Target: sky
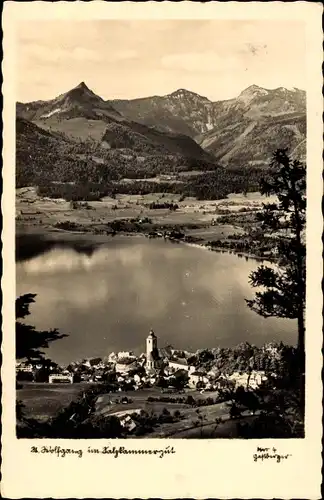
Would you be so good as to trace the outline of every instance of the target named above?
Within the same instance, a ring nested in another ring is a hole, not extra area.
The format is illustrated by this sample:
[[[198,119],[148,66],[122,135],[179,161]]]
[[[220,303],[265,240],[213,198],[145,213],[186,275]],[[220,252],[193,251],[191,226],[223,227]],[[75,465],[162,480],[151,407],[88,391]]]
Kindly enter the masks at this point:
[[[255,84],[268,89],[281,87],[305,89],[306,57],[304,23],[296,21],[161,20],[129,21],[119,20],[85,21],[31,21],[19,24],[17,44],[17,100],[23,102],[52,98],[71,89],[83,81],[95,92],[105,99],[132,98],[168,94],[180,88],[185,88],[215,101],[234,97],[250,85]]]

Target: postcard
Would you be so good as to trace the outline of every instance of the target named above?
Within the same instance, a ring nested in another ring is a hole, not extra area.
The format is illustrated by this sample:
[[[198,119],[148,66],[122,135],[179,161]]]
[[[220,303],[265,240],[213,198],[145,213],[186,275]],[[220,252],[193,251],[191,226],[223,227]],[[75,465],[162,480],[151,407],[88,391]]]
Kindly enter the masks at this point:
[[[186,2],[168,2],[5,2],[3,17],[3,221],[3,390],[2,489],[5,498],[320,498],[321,473],[322,363],[322,212],[322,95],[321,4],[304,2]]]

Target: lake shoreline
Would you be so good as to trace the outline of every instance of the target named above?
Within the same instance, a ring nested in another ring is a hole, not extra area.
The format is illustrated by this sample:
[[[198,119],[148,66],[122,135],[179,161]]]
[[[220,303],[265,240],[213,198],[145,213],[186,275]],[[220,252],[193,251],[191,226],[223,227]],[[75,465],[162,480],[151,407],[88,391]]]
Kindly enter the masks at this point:
[[[264,199],[259,193],[251,193],[247,196],[233,194],[222,200],[197,200],[192,198],[180,199],[179,195],[163,195],[158,193],[140,196],[130,195],[117,195],[115,199],[106,198],[99,202],[90,202],[74,205],[61,199],[41,198],[34,187],[16,190],[16,236],[32,235],[51,240],[81,241],[88,240],[100,244],[110,241],[114,237],[146,237],[154,239],[160,238],[222,253],[228,253],[257,260],[275,260],[272,243],[262,241],[258,246],[250,235],[250,231],[256,224],[255,217],[256,211],[261,210]],[[163,209],[153,209],[151,205],[167,202],[177,206],[177,210]],[[261,245],[265,249],[260,251]]]
[[[113,234],[96,234],[95,232],[87,231],[76,231],[55,229],[55,228],[44,230],[44,228],[33,227],[32,229],[22,229],[16,230],[16,238],[38,236],[46,240],[54,241],[63,239],[67,241],[76,242],[82,240],[89,243],[90,241],[102,245],[116,238],[140,238],[165,240],[175,244],[182,244],[194,248],[203,249],[212,252],[235,255],[240,258],[243,257],[262,262],[268,261],[268,259],[256,255],[252,253],[237,251],[234,249],[228,249],[220,247],[214,247],[203,241],[192,242],[174,238],[159,236],[149,237],[148,233],[142,232],[120,232]]]

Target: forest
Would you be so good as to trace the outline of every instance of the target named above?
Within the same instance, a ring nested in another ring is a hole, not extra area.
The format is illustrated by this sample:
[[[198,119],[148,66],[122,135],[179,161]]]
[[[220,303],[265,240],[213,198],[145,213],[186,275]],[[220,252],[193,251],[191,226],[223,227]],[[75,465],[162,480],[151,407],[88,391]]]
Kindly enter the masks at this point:
[[[68,201],[92,201],[99,200],[105,196],[114,196],[118,194],[143,195],[156,192],[163,193],[178,194],[184,197],[195,197],[200,200],[211,200],[224,198],[231,193],[252,192],[258,190],[259,179],[266,174],[265,170],[249,170],[241,169],[230,170],[220,169],[214,172],[202,173],[191,177],[181,182],[166,181],[157,183],[151,180],[141,180],[126,183],[111,179],[119,174],[114,174],[109,170],[104,170],[103,166],[93,165],[89,168],[89,163],[81,162],[75,168],[75,176],[69,175],[65,177],[58,175],[54,177],[62,181],[48,179],[43,175],[35,178],[35,176],[28,181],[24,183],[20,176],[18,188],[28,185],[36,185],[38,194],[43,197],[62,198]],[[51,178],[53,179],[55,172],[51,172]],[[151,177],[152,173],[146,173]]]
[[[158,148],[148,149],[145,144],[138,143],[136,148],[128,148],[107,147],[91,139],[82,142],[77,140],[73,141],[62,133],[54,133],[46,131],[29,122],[17,120],[16,158],[16,187],[37,186],[39,195],[54,198],[63,198],[69,201],[87,201],[100,200],[103,196],[118,194],[146,194],[154,192],[170,193],[196,197],[201,200],[220,199],[231,193],[257,191],[261,179],[268,171],[258,167],[246,167],[243,162],[241,166],[227,169],[209,161],[168,151],[163,152]],[[149,180],[163,174],[169,175],[173,178],[159,183]],[[136,182],[121,182],[124,178],[136,180]],[[180,176],[184,172],[194,172],[189,176]]]

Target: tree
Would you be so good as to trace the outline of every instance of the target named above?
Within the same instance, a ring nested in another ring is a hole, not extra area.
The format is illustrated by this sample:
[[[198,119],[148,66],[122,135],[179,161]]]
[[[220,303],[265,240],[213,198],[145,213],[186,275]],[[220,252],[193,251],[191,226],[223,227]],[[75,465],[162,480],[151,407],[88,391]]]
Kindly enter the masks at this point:
[[[237,403],[233,403],[230,408],[230,418],[233,419],[237,418],[241,416],[241,412],[239,408],[236,404]]]
[[[273,156],[270,173],[267,179],[261,180],[261,194],[268,196],[277,195],[278,203],[263,204],[263,210],[258,217],[264,231],[272,233],[278,252],[278,267],[276,268],[262,265],[250,275],[250,282],[253,287],[263,287],[262,291],[256,292],[254,300],[246,300],[249,307],[264,317],[274,316],[284,318],[297,319],[298,327],[298,348],[301,378],[304,379],[305,361],[305,326],[304,322],[305,304],[306,265],[305,261],[306,251],[303,235],[306,219],[306,167],[299,160],[290,158],[287,149],[278,149]]]
[[[275,233],[275,240],[278,252],[278,269],[262,265],[250,275],[250,282],[253,287],[262,287],[266,289],[256,293],[255,298],[247,301],[250,308],[265,317],[275,316],[285,318],[298,319],[298,348],[303,359],[304,355],[304,343],[305,327],[304,323],[305,301],[305,289],[306,269],[305,262],[306,250],[303,235],[306,219],[305,215],[306,209],[306,167],[299,161],[288,156],[287,149],[279,149],[274,153],[271,165],[271,173],[269,178],[261,180],[261,193],[268,196],[272,194],[276,195],[279,203],[264,204],[262,213],[258,215],[264,231]]]
[[[187,372],[184,370],[178,370],[174,375],[174,376],[172,379],[172,383],[175,388],[180,390],[183,389],[188,382],[189,377]]]
[[[257,397],[255,393],[251,391],[246,391],[243,387],[239,386],[236,390],[234,397],[237,405],[241,405],[245,407],[251,411],[254,415],[255,411],[259,408],[259,402]]]
[[[16,358],[21,359],[25,358],[30,359],[44,359],[44,354],[40,349],[49,347],[50,343],[56,340],[61,339],[67,336],[66,334],[61,334],[56,328],[48,331],[37,331],[34,326],[28,325],[20,321],[30,314],[29,308],[31,304],[35,302],[36,294],[26,294],[16,298]]]

